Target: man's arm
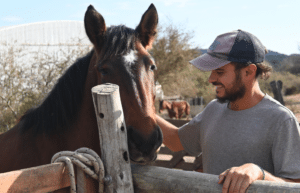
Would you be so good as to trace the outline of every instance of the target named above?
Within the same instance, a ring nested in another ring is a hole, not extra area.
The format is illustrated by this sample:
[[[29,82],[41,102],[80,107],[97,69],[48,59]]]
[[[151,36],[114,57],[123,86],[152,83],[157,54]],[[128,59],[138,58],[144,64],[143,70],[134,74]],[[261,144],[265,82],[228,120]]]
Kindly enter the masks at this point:
[[[160,127],[162,131],[163,135],[163,142],[170,150],[175,151],[179,151],[184,150],[184,149],[180,141],[178,133],[178,128],[172,124],[162,118],[158,115],[156,115],[157,119],[157,123]]]
[[[254,181],[263,179],[263,173],[262,169],[258,166],[252,163],[248,163],[238,167],[233,167],[226,170],[222,173],[219,176],[219,184],[223,183],[223,187],[222,192],[225,193],[230,192],[228,193],[235,192],[245,192],[249,185],[253,183]],[[276,182],[295,182],[300,183],[300,179],[289,179],[277,177],[264,170],[265,178],[264,180]]]

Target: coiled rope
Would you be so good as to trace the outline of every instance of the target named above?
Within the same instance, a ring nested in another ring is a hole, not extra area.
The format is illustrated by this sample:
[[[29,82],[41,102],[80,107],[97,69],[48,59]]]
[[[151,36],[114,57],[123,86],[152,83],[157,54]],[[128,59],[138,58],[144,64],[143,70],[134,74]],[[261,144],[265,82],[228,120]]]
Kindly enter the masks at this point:
[[[75,174],[73,164],[80,168],[87,174],[99,182],[99,193],[103,193],[104,185],[104,181],[109,181],[109,179],[104,179],[104,168],[102,160],[100,158],[97,153],[92,150],[88,148],[80,148],[73,152],[71,151],[65,151],[59,152],[54,155],[51,160],[51,163],[61,162],[65,163],[69,170],[70,181],[71,185],[70,192],[74,193],[78,192],[76,191]],[[93,167],[95,171],[91,170],[90,167]]]

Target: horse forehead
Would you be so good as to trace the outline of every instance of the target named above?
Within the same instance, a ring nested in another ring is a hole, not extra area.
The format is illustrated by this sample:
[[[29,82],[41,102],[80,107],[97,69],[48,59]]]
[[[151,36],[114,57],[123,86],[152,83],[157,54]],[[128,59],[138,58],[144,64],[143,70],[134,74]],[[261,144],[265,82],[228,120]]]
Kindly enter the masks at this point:
[[[135,42],[136,50],[131,50],[126,54],[122,56],[124,62],[127,64],[133,65],[140,58],[146,57],[150,59],[151,63],[153,63],[154,64],[155,62],[153,58],[148,52],[142,45],[140,42]]]
[[[134,64],[138,57],[137,55],[137,51],[135,50],[130,50],[128,53],[123,56],[123,58],[124,62],[130,64]]]

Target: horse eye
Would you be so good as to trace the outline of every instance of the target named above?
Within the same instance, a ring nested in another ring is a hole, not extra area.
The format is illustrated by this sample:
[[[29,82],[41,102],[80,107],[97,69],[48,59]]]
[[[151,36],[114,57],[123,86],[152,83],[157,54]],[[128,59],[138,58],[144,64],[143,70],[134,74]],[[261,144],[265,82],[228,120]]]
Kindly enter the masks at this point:
[[[158,69],[157,68],[156,65],[152,64],[154,65],[151,65],[150,69],[153,71]]]

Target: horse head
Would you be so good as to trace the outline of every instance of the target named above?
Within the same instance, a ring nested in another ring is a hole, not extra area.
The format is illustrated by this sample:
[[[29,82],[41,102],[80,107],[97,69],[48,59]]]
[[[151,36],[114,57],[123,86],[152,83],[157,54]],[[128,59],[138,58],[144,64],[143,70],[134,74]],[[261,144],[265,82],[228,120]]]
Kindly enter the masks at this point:
[[[111,83],[119,85],[122,105],[127,129],[128,145],[131,160],[138,162],[146,162],[155,160],[157,155],[156,151],[162,143],[162,133],[160,128],[156,123],[154,102],[155,100],[155,91],[154,72],[156,68],[155,62],[152,56],[146,51],[151,48],[155,37],[158,20],[158,15],[155,7],[151,4],[147,11],[143,15],[139,24],[135,30],[124,26],[116,26],[106,27],[105,21],[101,14],[96,11],[93,6],[89,6],[86,12],[84,22],[85,28],[87,35],[94,46],[95,51],[91,63],[96,74],[96,84]]]

